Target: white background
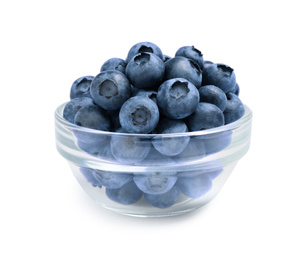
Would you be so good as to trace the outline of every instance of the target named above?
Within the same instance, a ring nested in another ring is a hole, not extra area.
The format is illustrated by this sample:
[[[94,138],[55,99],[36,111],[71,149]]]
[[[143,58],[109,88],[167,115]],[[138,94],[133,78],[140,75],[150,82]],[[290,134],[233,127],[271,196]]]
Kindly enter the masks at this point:
[[[1,259],[219,259],[303,259],[303,235],[302,104],[302,60],[303,56],[302,25],[302,6],[300,1],[131,1],[29,1],[1,1],[0,8],[1,44],[0,53],[1,92],[0,96],[1,134],[0,229]],[[80,76],[97,74],[103,62],[112,57],[125,58],[130,47],[140,41],[151,41],[158,45],[164,53],[172,56],[180,46],[192,45],[201,50],[206,60],[225,63],[234,68],[241,89],[240,97],[254,112],[252,137],[250,150],[240,161],[217,197],[204,207],[184,216],[160,219],[145,219],[122,216],[99,207],[86,195],[73,176],[66,161],[60,156],[55,147],[54,124],[54,112],[57,106],[68,100],[71,83]]]

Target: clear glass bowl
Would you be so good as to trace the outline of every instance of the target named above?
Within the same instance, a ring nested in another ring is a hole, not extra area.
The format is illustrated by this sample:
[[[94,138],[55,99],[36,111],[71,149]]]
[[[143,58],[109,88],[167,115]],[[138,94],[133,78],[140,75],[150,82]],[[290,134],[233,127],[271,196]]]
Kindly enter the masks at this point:
[[[227,125],[207,130],[177,134],[132,134],[98,131],[78,126],[70,123],[63,118],[63,110],[66,103],[59,106],[55,112],[55,122],[56,146],[59,153],[68,161],[74,175],[86,193],[94,200],[106,208],[121,214],[144,217],[160,217],[177,215],[192,211],[206,204],[216,196],[239,160],[245,155],[249,148],[251,135],[252,111],[245,104],[245,114],[237,121]]]

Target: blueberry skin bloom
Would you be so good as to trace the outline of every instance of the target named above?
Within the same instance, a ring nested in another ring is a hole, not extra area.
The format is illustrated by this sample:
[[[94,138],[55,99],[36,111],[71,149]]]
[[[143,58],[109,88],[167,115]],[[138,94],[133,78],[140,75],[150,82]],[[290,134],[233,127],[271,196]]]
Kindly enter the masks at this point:
[[[157,99],[157,103],[159,107],[161,113],[172,119],[180,119],[184,118],[188,116],[194,112],[198,104],[200,99],[198,90],[192,83],[185,79],[181,78],[171,79],[166,81],[161,84],[158,90]]]
[[[241,118],[243,115],[245,111],[244,105],[243,104],[239,97],[235,94],[230,92],[226,94],[227,98],[227,104],[226,108],[224,112],[225,124],[228,124],[233,122]]]
[[[190,130],[190,131],[194,131],[205,130],[224,125],[224,116],[222,111],[215,105],[210,103],[200,102],[197,107],[197,108],[187,119],[187,124]]]
[[[159,110],[157,105],[150,98],[141,96],[134,96],[136,97],[129,98],[122,106],[120,110],[119,117],[120,123],[123,129],[130,133],[146,134],[152,132],[158,124],[159,118]]]
[[[128,78],[130,82],[135,88],[144,89],[157,89],[162,82],[164,77],[165,69],[164,63],[157,55],[150,53],[139,53],[130,60],[126,67],[125,73]]]
[[[148,53],[152,53],[156,55],[162,60],[164,59],[163,56],[163,54],[160,48],[155,44],[151,42],[140,42],[131,47],[131,48],[128,53],[126,60],[126,63],[128,63],[133,57],[139,53],[147,52]]]
[[[200,102],[204,102],[211,103],[217,106],[223,111],[224,111],[226,107],[227,99],[225,93],[219,88],[213,85],[207,85],[199,88],[200,100]]]
[[[68,121],[71,123],[74,123],[74,119],[75,115],[78,111],[81,108],[89,106],[95,106],[95,105],[92,98],[87,97],[78,97],[80,98],[75,98],[69,101],[65,106],[63,112],[63,117]]]
[[[100,73],[96,76],[92,82],[90,90],[91,95],[95,103],[101,107],[106,110],[115,110],[119,109],[126,100],[130,97],[131,93],[131,89],[130,84],[126,76],[122,73],[116,70],[109,71],[105,71]]]
[[[80,97],[89,97],[91,98],[90,92],[90,88],[92,81],[94,77],[92,76],[83,76],[74,81],[71,87],[70,94],[70,99],[72,99]]]
[[[206,66],[203,70],[203,85],[214,85],[220,88],[224,92],[226,93],[230,91],[235,88],[236,82],[236,77],[233,69],[230,67],[224,64],[218,63],[213,63],[213,64]]]
[[[163,64],[165,64],[165,71],[164,80],[166,80],[176,78],[183,78],[189,81],[193,84],[198,88],[201,86],[202,82],[202,72],[198,64],[193,60],[186,58],[182,56],[177,56],[173,58],[172,58]]]
[[[180,48],[179,48],[176,53],[175,56],[182,56],[187,58],[190,59],[194,60],[199,66],[202,71],[204,64],[204,62],[203,55],[200,50],[197,49],[193,46],[184,46]]]
[[[100,69],[100,72],[111,70],[115,70],[119,71],[123,73],[125,73],[125,69],[127,64],[126,64],[125,60],[124,60],[120,58],[111,58],[104,62]]]

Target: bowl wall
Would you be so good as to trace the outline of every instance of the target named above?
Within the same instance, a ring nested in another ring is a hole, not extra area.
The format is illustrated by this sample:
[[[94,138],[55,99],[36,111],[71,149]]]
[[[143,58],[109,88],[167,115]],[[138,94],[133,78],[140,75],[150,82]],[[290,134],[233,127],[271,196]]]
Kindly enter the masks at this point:
[[[151,217],[171,216],[185,213],[205,205],[217,195],[238,161],[249,150],[251,131],[252,111],[245,105],[245,115],[239,120],[228,125],[208,130],[178,134],[167,134],[163,135],[151,134],[135,134],[113,133],[93,130],[77,126],[66,121],[62,116],[65,104],[61,104],[55,112],[55,126],[57,150],[69,163],[74,175],[84,190],[91,198],[104,207],[119,213],[136,216]]]

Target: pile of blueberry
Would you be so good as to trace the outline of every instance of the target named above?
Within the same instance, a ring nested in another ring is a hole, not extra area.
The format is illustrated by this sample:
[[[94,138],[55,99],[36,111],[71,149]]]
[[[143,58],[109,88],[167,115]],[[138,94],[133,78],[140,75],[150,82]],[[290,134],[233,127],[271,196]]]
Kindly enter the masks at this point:
[[[154,136],[150,142],[144,142],[136,135],[120,135],[104,136],[94,132],[74,130],[79,148],[92,155],[115,160],[119,163],[140,165],[163,162],[185,161],[189,158],[202,157],[220,151],[230,143],[231,133],[227,131],[221,134],[213,134],[212,138],[192,138],[185,136],[162,139],[156,134],[182,133],[209,129],[231,123],[241,118],[244,113],[244,107],[239,97],[239,88],[234,71],[229,65],[204,61],[203,54],[193,46],[185,46],[178,49],[174,57],[165,56],[158,46],[150,42],[141,42],[134,45],[129,51],[126,59],[112,58],[104,62],[100,69],[100,73],[95,76],[83,76],[74,81],[70,90],[70,100],[66,105],[63,112],[63,117],[71,123],[82,127],[109,132],[144,134],[150,134]],[[223,169],[219,168],[203,174],[194,174],[190,176],[178,176],[174,174],[162,174],[156,173],[152,176],[134,176],[104,172],[97,170],[81,168],[81,172],[93,186],[103,186],[107,188],[106,193],[110,199],[125,204],[130,204],[136,201],[144,194],[145,200],[156,207],[167,207],[173,204],[181,191],[190,197],[199,197],[211,188],[212,179]]]

